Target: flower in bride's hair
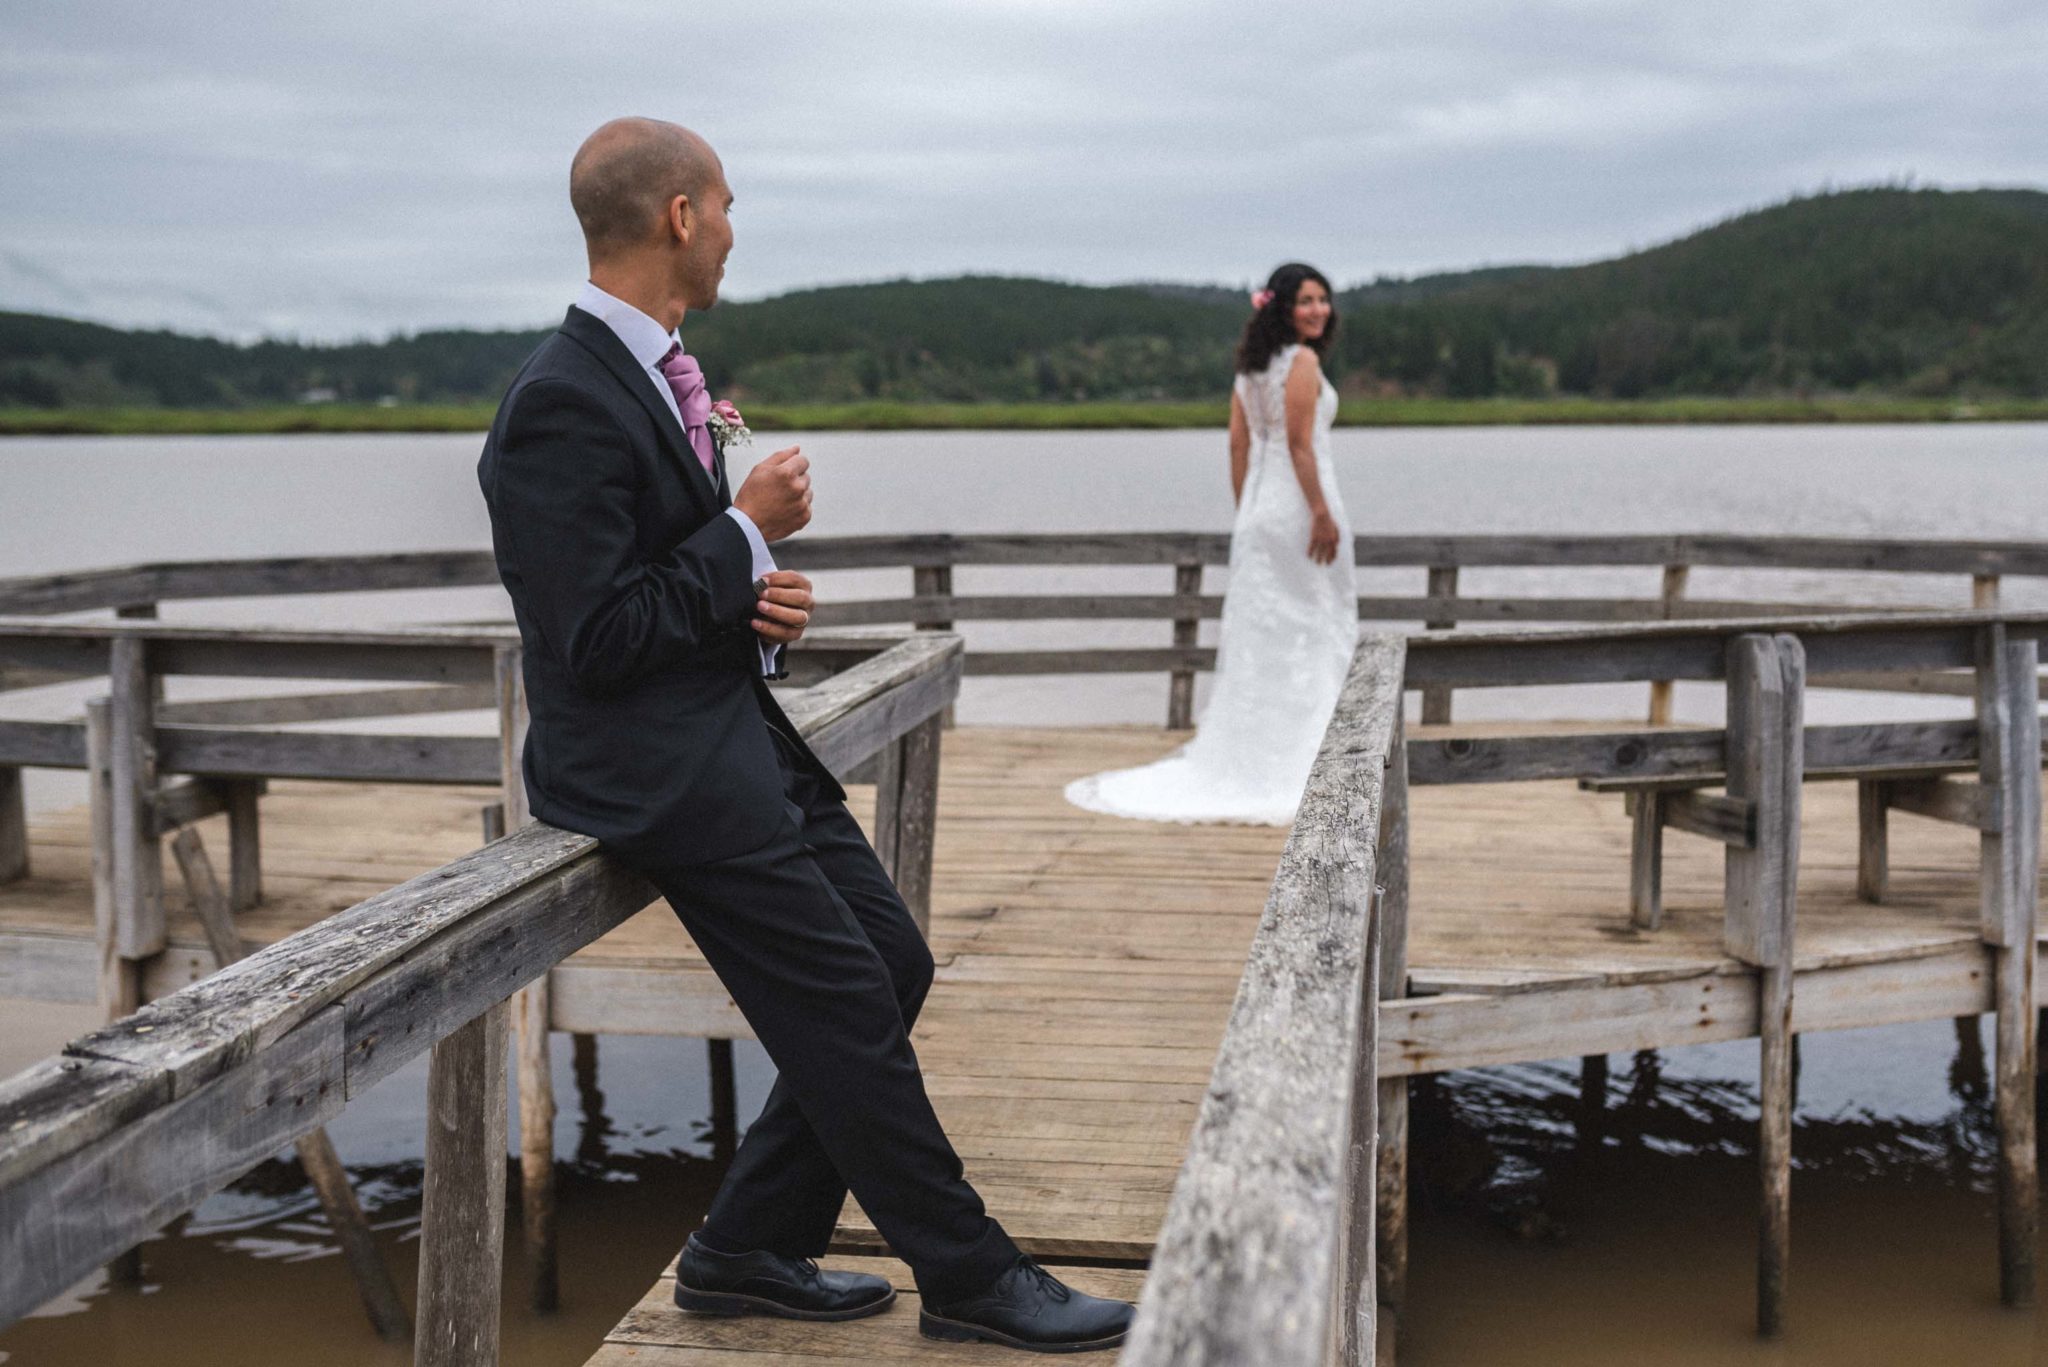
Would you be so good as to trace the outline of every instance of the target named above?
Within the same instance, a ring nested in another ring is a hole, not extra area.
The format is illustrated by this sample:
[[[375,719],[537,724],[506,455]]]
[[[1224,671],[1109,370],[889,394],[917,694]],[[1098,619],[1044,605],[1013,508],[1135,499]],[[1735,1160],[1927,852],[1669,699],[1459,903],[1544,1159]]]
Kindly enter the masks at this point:
[[[1270,303],[1274,296],[1270,289],[1260,289],[1252,293],[1250,297],[1251,304],[1255,311],[1264,309]]]
[[[719,399],[713,402],[707,420],[707,427],[719,450],[724,450],[735,444],[751,444],[751,433],[736,406],[728,400]]]

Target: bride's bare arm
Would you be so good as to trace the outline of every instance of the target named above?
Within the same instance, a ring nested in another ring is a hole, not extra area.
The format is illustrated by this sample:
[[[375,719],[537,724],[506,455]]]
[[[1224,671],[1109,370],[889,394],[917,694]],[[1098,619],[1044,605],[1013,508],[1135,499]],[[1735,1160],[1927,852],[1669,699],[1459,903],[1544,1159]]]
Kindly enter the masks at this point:
[[[1250,442],[1249,426],[1240,395],[1233,389],[1231,398],[1228,428],[1229,470],[1234,503],[1241,502],[1244,484],[1248,473]]]
[[[1305,345],[1296,352],[1285,385],[1285,423],[1291,461],[1311,514],[1311,535],[1307,554],[1317,564],[1331,564],[1337,555],[1338,528],[1328,509],[1317,473],[1314,443],[1315,414],[1322,382],[1317,355]]]

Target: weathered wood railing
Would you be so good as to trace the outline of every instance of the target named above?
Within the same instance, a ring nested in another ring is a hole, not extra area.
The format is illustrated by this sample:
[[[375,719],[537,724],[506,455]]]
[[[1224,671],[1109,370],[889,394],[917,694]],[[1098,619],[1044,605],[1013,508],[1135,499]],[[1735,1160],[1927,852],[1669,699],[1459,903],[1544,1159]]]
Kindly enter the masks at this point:
[[[1403,913],[1401,888],[1376,889],[1379,844],[1404,838],[1404,795],[1400,779],[1403,640],[1374,634],[1360,644],[1275,878],[1156,1248],[1133,1333],[1120,1361],[1140,1367],[1259,1364],[1276,1367],[1372,1362],[1375,1316],[1373,1225],[1377,1115],[1376,1037],[1382,944]]]
[[[1996,1011],[2000,1290],[2009,1304],[2029,1303],[2035,1283],[2034,1016],[2041,785],[2038,654],[2048,615],[1964,611],[1932,615],[1840,617],[1363,639],[1272,888],[1160,1239],[1125,1362],[1308,1364],[1387,1361],[1406,1286],[1407,1078],[1454,1068],[1753,1036],[1761,1039],[1759,1330],[1782,1327],[1790,1218],[1791,1053],[1794,1031]],[[1406,950],[1409,785],[1697,773],[1705,768],[1725,777],[1718,821],[1690,828],[1726,844],[1725,975],[1624,986],[1598,1001],[1565,988],[1513,995],[1411,981]],[[1806,767],[1951,765],[1974,760],[1978,778],[1950,804],[1980,832],[1982,947],[1973,966],[1917,957],[1910,985],[1884,979],[1896,965],[1852,963],[1794,971],[1801,780]],[[1729,692],[1725,728],[1479,738],[1403,737],[1399,699],[1404,691],[1659,680],[1721,681]],[[1802,697],[1809,673],[1887,673],[1968,670],[1978,700],[1975,720],[1805,727]]]
[[[1692,568],[1849,571],[1921,578],[1966,577],[1975,607],[1994,608],[2005,576],[2048,576],[2048,542],[1676,535],[1598,536],[1456,535],[1357,536],[1355,563],[1369,569],[1414,569],[1424,577],[1420,595],[1361,595],[1361,619],[1426,625],[1624,622],[1817,613],[1852,606],[1840,603],[1736,601],[1687,597]],[[1194,674],[1213,667],[1214,651],[1197,643],[1199,622],[1220,616],[1221,595],[1201,593],[1205,569],[1228,562],[1229,537],[1220,533],[1163,532],[802,537],[778,545],[777,554],[791,569],[908,569],[910,595],[825,601],[816,620],[821,627],[907,626],[946,629],[963,622],[1160,620],[1171,624],[1171,644],[1019,650],[970,648],[968,674],[1163,673],[1170,675],[1168,726],[1191,725]],[[111,610],[146,614],[162,602],[307,593],[366,592],[496,585],[497,571],[488,551],[445,551],[359,556],[145,564],[0,581],[0,615]],[[954,568],[963,567],[1172,566],[1171,585],[1162,576],[1155,592],[960,594],[954,590]],[[1660,568],[1661,591],[1647,597],[1461,595],[1461,569]],[[1955,692],[1956,678],[1892,676],[1881,685],[1895,691]],[[1424,721],[1449,720],[1451,693],[1434,684],[1425,694]],[[1650,720],[1669,719],[1670,681],[1652,681]],[[411,700],[430,707],[433,699],[395,696],[383,704],[392,712]],[[16,670],[13,685],[46,680]],[[10,670],[0,666],[0,691],[10,685]],[[1842,675],[1835,686],[1855,686],[1858,679]]]
[[[589,839],[532,822],[473,854],[326,919],[75,1041],[60,1055],[0,1084],[0,1324],[17,1318],[295,1139],[326,1123],[350,1099],[430,1047],[428,1170],[424,1197],[417,1361],[439,1365],[495,1361],[503,1223],[506,1099],[503,1065],[510,997],[655,899],[653,888],[603,855]],[[957,692],[962,651],[956,636],[914,636],[788,699],[787,711],[824,762],[842,772],[894,752],[895,814],[876,841],[899,876],[920,865],[927,888],[938,718]],[[84,648],[72,648],[58,663],[80,671],[92,664]],[[196,640],[182,662],[216,658]]]

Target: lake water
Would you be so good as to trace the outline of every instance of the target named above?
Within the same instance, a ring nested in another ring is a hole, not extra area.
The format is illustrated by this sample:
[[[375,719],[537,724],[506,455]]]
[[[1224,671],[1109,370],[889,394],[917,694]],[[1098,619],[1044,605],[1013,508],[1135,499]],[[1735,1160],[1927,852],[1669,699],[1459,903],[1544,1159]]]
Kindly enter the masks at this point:
[[[1990,1168],[1993,1135],[1978,1031],[1937,1024],[1807,1036],[1802,1043],[1789,1338],[1767,1346],[1750,1337],[1755,1045],[1706,1047],[1614,1059],[1607,1144],[1594,1156],[1576,1146],[1577,1061],[1457,1074],[1418,1091],[1413,1267],[1404,1364],[1847,1364],[2048,1362],[2042,1317],[1997,1308]],[[1709,532],[2048,539],[2048,424],[1938,427],[1343,429],[1334,437],[1341,492],[1358,532]],[[144,560],[483,547],[489,536],[473,473],[477,436],[0,440],[0,577]],[[110,1290],[97,1281],[0,1335],[0,1362],[43,1364],[403,1363],[369,1335],[311,1197],[289,1164],[269,1163],[148,1244],[146,1287]],[[508,1285],[506,1362],[579,1365],[694,1224],[718,1178],[701,1043],[606,1037],[580,1054],[566,1037],[555,1040],[564,1177],[563,1313],[538,1321]],[[805,434],[817,479],[816,533],[1227,529],[1231,512],[1220,433]],[[423,1068],[384,1082],[332,1125],[401,1280],[410,1287],[421,1153]],[[969,679],[959,712],[965,725],[1155,722],[1165,714],[1163,678]],[[502,618],[503,594],[480,589],[167,606],[171,620],[371,622]],[[1967,604],[1962,580],[1888,581],[1860,575],[1699,570],[1693,595]],[[1638,687],[1460,694],[1460,716],[1632,716],[1643,706]],[[1657,570],[1466,571],[1468,593],[1655,593]],[[87,1025],[91,1012],[0,1002],[0,1070],[21,1066]],[[1165,643],[1165,624],[974,624],[977,645]],[[956,572],[958,591],[1143,589],[1125,571],[968,569]],[[1959,703],[1817,693],[1814,719],[1953,714]],[[825,598],[904,591],[901,573],[820,575]],[[757,1049],[740,1044],[740,1114],[751,1116],[772,1077]],[[80,689],[5,698],[8,716],[75,714]],[[35,806],[79,801],[75,776],[32,774]],[[1711,720],[1718,691],[1680,687],[1679,715]],[[1420,592],[1420,571],[1370,573],[1367,591]],[[2048,607],[2048,584],[2014,581],[2007,602]],[[456,715],[436,724],[480,731],[486,718]]]

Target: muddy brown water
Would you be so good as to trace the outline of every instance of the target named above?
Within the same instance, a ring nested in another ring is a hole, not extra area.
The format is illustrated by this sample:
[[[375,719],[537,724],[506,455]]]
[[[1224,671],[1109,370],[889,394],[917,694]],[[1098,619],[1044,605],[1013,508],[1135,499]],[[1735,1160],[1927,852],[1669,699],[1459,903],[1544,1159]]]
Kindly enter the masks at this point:
[[[1406,1366],[1769,1367],[2048,1363],[2044,1316],[1997,1305],[1991,1109],[1983,1073],[1984,1028],[1941,1022],[1802,1038],[1788,1336],[1774,1345],[1753,1338],[1755,1045],[1739,1043],[1614,1058],[1602,1106],[1588,1111],[1576,1060],[1455,1074],[1417,1090],[1411,1281],[1401,1356]],[[1336,450],[1346,501],[1360,531],[1726,531],[2048,538],[2048,425],[1962,428],[1340,431]],[[419,549],[484,544],[472,436],[0,441],[12,496],[0,506],[0,575],[145,559]],[[286,1158],[267,1163],[144,1246],[145,1285],[109,1288],[99,1276],[0,1335],[0,1363],[74,1367],[404,1364],[410,1355],[371,1336],[303,1176]],[[650,1283],[700,1216],[719,1176],[702,1042],[606,1036],[582,1052],[557,1038],[563,1310],[535,1318],[508,1269],[504,1361],[524,1367],[576,1367]],[[812,434],[822,532],[1227,527],[1218,438],[1206,433]],[[331,1126],[406,1295],[411,1296],[424,1122],[422,1062],[383,1082]],[[962,723],[1148,721],[1163,715],[1164,681],[971,679]],[[503,608],[493,590],[168,607],[171,620],[432,620],[493,615]],[[1966,603],[1965,584],[1702,570],[1692,586],[1699,596],[1829,595]],[[92,1023],[81,1010],[0,1001],[0,1072],[12,1072]],[[1655,568],[1639,571],[1471,572],[1471,593],[1655,593]],[[1459,696],[1462,715],[1623,715],[1640,707],[1639,689]],[[961,592],[1134,590],[1098,571],[960,571]],[[1939,712],[1953,703],[1816,694],[1815,721]],[[742,1117],[759,1106],[773,1073],[752,1044],[735,1047]],[[29,796],[39,807],[79,800],[73,776],[34,772]],[[992,624],[969,633],[980,645],[1032,646],[1044,624]],[[9,715],[66,715],[77,697],[53,690],[8,701]],[[1153,627],[1104,625],[1085,640],[1155,644]],[[864,594],[905,586],[843,574],[820,591]],[[1680,687],[1680,715],[1711,716],[1713,690]],[[2048,605],[2048,584],[2018,582],[2015,601]],[[1420,591],[1419,573],[1385,578],[1385,591]]]

